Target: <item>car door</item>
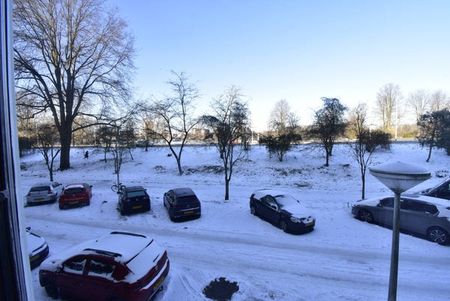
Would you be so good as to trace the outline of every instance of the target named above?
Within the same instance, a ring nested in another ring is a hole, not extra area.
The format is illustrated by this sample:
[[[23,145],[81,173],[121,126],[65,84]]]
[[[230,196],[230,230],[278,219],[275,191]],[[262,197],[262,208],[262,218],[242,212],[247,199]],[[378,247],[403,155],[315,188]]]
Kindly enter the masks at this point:
[[[117,295],[116,289],[117,287],[114,282],[112,275],[117,265],[110,260],[92,256],[89,260],[86,266],[86,269],[83,288],[86,294],[85,300],[93,300],[91,301],[105,300]]]
[[[78,299],[83,299],[83,293],[84,273],[87,261],[86,256],[81,255],[70,258],[64,262],[63,262],[61,271],[58,274],[56,280],[56,284],[60,291],[61,295],[69,298]]]
[[[381,200],[380,200],[379,204],[375,207],[371,208],[375,222],[391,227],[393,227],[392,226],[394,199],[393,197],[389,197]]]
[[[269,195],[267,195],[261,199],[264,210],[264,213],[266,220],[272,223],[278,223],[279,219],[279,207],[277,203],[273,197]]]
[[[401,221],[401,226],[404,230],[415,233],[420,234],[426,234],[427,229],[433,224],[433,220],[435,216],[438,211],[435,206],[422,201],[409,199],[405,199],[405,207],[403,211],[404,216],[404,222]]]

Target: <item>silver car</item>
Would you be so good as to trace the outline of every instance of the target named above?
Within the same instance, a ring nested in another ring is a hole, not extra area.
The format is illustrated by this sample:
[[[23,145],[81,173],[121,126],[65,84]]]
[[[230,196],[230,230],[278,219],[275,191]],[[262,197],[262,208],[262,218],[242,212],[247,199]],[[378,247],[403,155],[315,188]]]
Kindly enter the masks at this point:
[[[417,195],[403,195],[401,199],[400,208],[400,229],[406,232],[416,234],[420,236],[425,236],[431,241],[441,244],[446,244],[450,242],[450,203],[446,200],[427,196]],[[384,225],[391,228],[392,224],[394,199],[392,195],[388,197],[371,199],[359,201],[352,206],[352,214],[357,218],[366,222]]]
[[[60,191],[62,186],[60,183],[56,182],[51,183],[47,182],[48,183],[39,183],[32,186],[30,190],[26,196],[26,205],[35,205],[47,203],[52,203],[57,201],[58,195]]]

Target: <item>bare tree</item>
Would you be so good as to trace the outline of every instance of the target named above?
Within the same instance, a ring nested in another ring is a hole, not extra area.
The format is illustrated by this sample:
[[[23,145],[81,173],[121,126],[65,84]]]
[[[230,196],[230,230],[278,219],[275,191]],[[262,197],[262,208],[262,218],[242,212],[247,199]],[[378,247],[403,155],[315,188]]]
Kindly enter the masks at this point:
[[[430,109],[430,95],[424,90],[417,90],[409,95],[407,101],[413,110],[416,118],[416,121],[418,121],[421,115],[422,115]]]
[[[182,153],[190,133],[194,126],[199,123],[199,119],[194,117],[194,105],[199,96],[198,90],[194,84],[190,83],[188,77],[183,73],[172,72],[174,78],[168,82],[173,94],[172,96],[155,102],[150,106],[145,107],[142,109],[151,113],[157,125],[151,129],[154,134],[165,141],[176,161],[178,169],[179,175],[183,174],[181,162]]]
[[[54,161],[58,155],[61,149],[55,147],[58,140],[58,133],[56,129],[53,125],[49,123],[45,123],[38,126],[37,143],[37,147],[39,151],[42,155],[44,159],[46,165],[49,172],[50,181],[53,182],[54,178],[53,177],[53,169]]]
[[[430,95],[430,106],[431,112],[439,111],[445,109],[450,109],[450,99],[443,91],[439,90],[437,90]]]
[[[285,154],[292,148],[292,143],[301,140],[301,135],[298,133],[299,129],[297,116],[292,112],[288,103],[286,100],[281,100],[276,103],[274,108],[271,114],[269,124],[270,134],[260,138],[260,142],[266,145],[270,155],[275,154],[280,162],[283,161]]]
[[[377,94],[376,104],[376,108],[377,112],[381,118],[382,122],[382,129],[385,131],[391,132],[394,126],[396,130],[398,126],[399,110],[399,103],[401,99],[401,94],[399,86],[392,83],[389,83],[380,88]]]
[[[315,112],[315,116],[313,124],[309,130],[309,135],[314,138],[319,139],[325,151],[326,161],[325,166],[329,166],[329,158],[332,154],[333,149],[336,139],[344,134],[347,125],[343,115],[347,109],[345,106],[340,103],[339,99],[335,98],[327,98],[322,98],[323,104],[322,108]]]
[[[370,131],[367,125],[367,108],[365,104],[359,104],[356,108],[352,110],[349,120],[349,129],[356,139],[349,144],[353,155],[359,166],[362,185],[361,190],[361,198],[365,200],[365,188],[367,168],[371,163],[373,153],[378,149],[383,146],[383,139],[379,139],[380,136],[385,136],[385,133],[378,131]]]
[[[70,152],[72,132],[96,124],[102,123],[104,109],[116,101],[127,100],[129,71],[132,67],[133,39],[125,32],[126,24],[115,12],[106,10],[104,1],[98,0],[16,0],[13,14],[14,34],[15,38],[14,55],[16,86],[22,97],[31,97],[35,100],[32,106],[36,113],[50,111],[59,134],[61,148],[60,165],[61,170],[70,168]],[[89,124],[77,125],[77,118],[83,116],[90,120]],[[23,104],[20,96],[17,101],[19,106]]]
[[[212,104],[215,114],[210,116],[203,116],[204,122],[211,127],[217,140],[216,146],[223,164],[225,185],[225,200],[229,200],[229,187],[235,165],[244,157],[245,151],[241,141],[241,137],[246,134],[246,130],[249,126],[249,111],[246,104],[242,99],[239,88],[232,86],[225,91],[223,95],[216,99]]]

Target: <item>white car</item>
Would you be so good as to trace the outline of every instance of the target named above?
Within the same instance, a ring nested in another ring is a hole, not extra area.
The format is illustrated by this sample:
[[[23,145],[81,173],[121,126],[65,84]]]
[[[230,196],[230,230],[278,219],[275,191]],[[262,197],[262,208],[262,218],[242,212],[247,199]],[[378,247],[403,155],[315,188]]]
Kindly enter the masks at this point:
[[[62,185],[57,182],[46,182],[44,183],[38,183],[33,185],[30,189],[26,196],[26,205],[28,206],[48,203],[52,203],[56,202],[61,191]]]
[[[40,265],[43,260],[48,256],[49,252],[49,248],[47,243],[44,238],[32,232],[29,226],[26,230],[27,245],[29,257],[31,269],[33,269]]]

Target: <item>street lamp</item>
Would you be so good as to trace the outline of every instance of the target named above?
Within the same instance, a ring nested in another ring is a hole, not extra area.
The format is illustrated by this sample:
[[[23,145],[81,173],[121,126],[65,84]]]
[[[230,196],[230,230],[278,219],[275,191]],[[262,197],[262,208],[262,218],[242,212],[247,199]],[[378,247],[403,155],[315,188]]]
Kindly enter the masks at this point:
[[[399,236],[400,214],[400,194],[413,187],[430,178],[431,174],[424,169],[408,164],[400,162],[392,162],[379,165],[375,167],[369,168],[371,174],[374,176],[392,191],[395,193],[393,217],[391,260],[389,286],[388,301],[395,301],[397,293],[398,265],[399,251]]]

